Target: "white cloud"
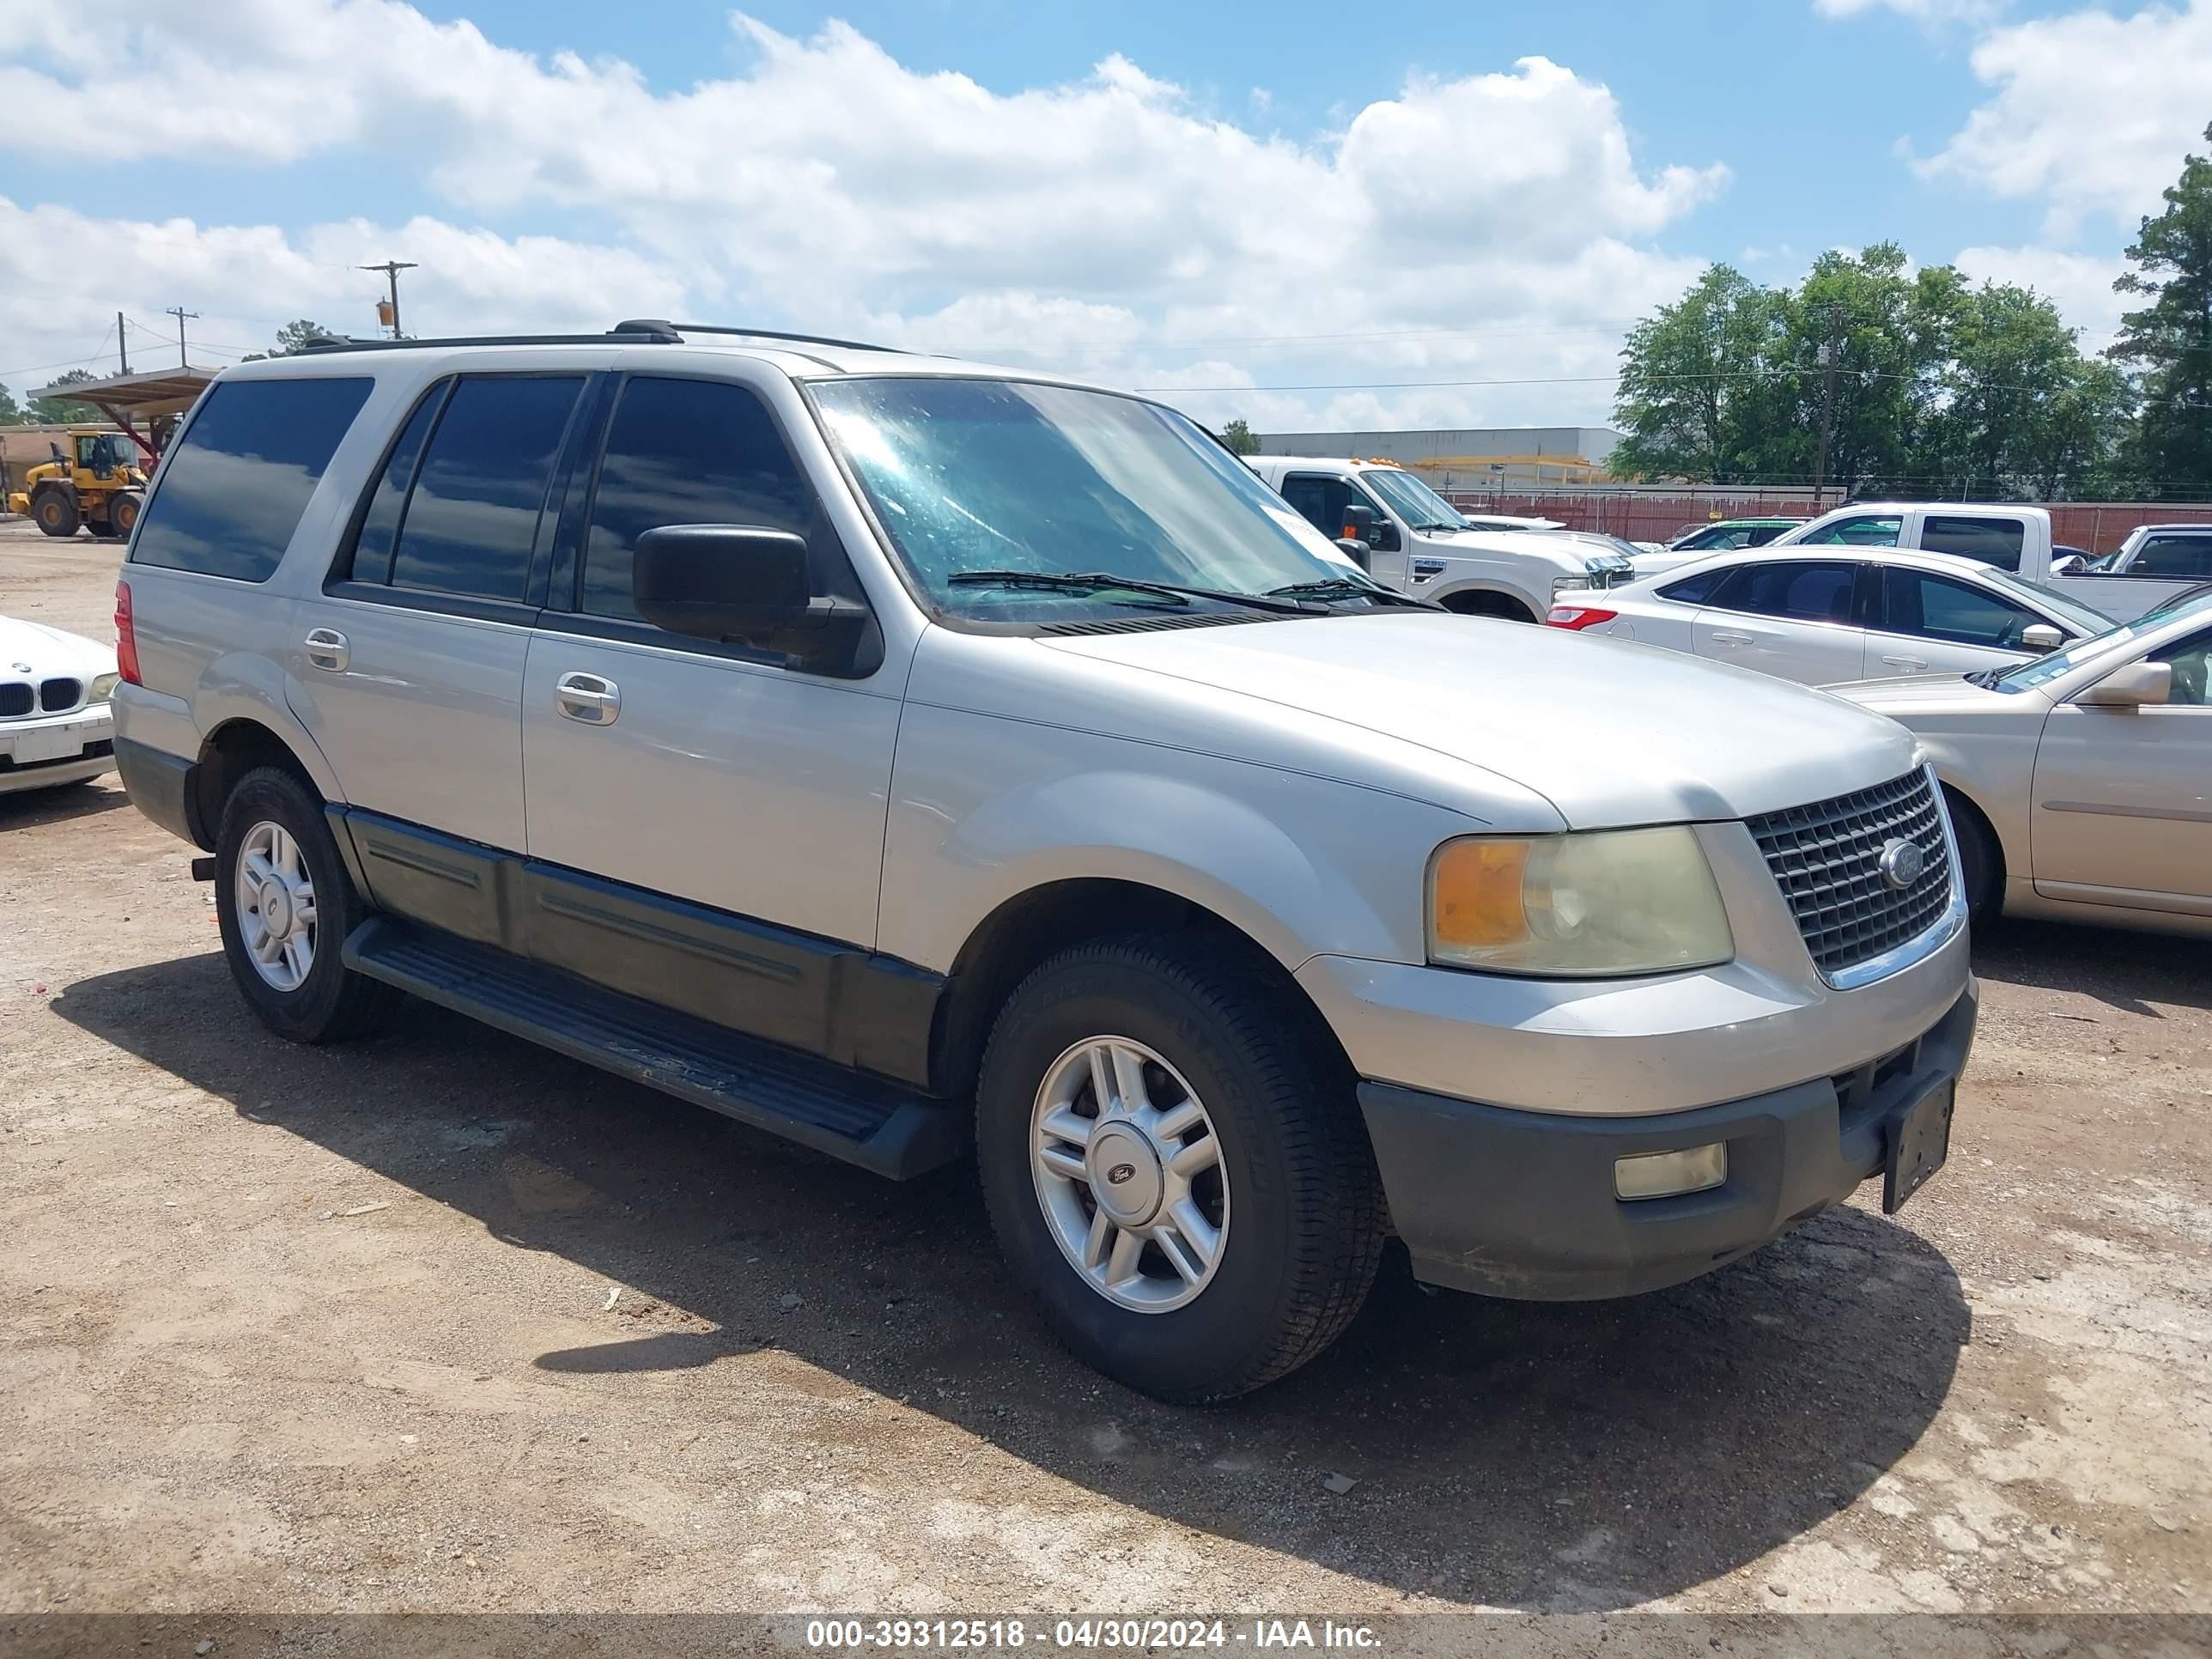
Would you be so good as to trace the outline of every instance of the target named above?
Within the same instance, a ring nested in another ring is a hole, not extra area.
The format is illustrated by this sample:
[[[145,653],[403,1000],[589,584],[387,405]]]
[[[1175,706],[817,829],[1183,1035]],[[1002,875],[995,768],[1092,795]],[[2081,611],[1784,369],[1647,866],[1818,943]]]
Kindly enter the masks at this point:
[[[1916,165],[1923,176],[1957,179],[2004,198],[2041,198],[2047,203],[2046,236],[2062,241],[2088,219],[2130,229],[2141,215],[2156,210],[2160,191],[2179,176],[2185,154],[2199,147],[2212,106],[2205,94],[2212,60],[2212,0],[2189,0],[2183,6],[2148,5],[2125,18],[2090,9],[1996,28],[1976,46],[1971,60],[1977,77],[1998,89],[1936,155]]]
[[[422,263],[403,280],[413,323],[503,327],[557,312],[572,325],[684,308],[1025,358],[1055,357],[1102,378],[1158,385],[1207,356],[1267,382],[1503,378],[1610,369],[1620,325],[1681,288],[1698,263],[1658,253],[1650,240],[1726,185],[1721,166],[1639,166],[1613,94],[1543,58],[1459,81],[1417,78],[1302,144],[1204,112],[1180,89],[1114,56],[1079,82],[1000,94],[955,72],[916,73],[841,22],[802,40],[732,15],[740,70],[665,94],[620,60],[532,57],[392,0],[185,0],[133,14],[91,51],[80,33],[37,21],[22,0],[0,0],[0,145],[49,155],[98,131],[105,155],[182,155],[233,170],[246,195],[256,171],[361,152],[422,178],[438,210],[395,230],[74,226],[60,239],[98,269],[104,242],[157,233],[187,273],[198,264],[286,314],[365,294],[335,267],[392,254]],[[1610,403],[1606,387],[1382,393],[1385,411],[1435,408],[1449,419],[1594,418]],[[580,280],[499,226],[559,213],[586,251]],[[1301,424],[1325,418],[1334,393],[1191,395],[1209,416],[1280,406]],[[222,301],[147,264],[111,273],[127,291],[210,308]],[[52,315],[82,284],[82,266],[47,270],[29,312]],[[1281,336],[1382,336],[1292,347]],[[1259,339],[1279,344],[1217,349],[1177,343]],[[1231,384],[1219,367],[1183,385]]]
[[[2124,260],[2037,247],[1974,246],[1960,251],[1954,262],[1962,271],[1978,282],[2005,283],[2030,287],[2053,302],[2068,322],[2081,331],[2081,344],[2085,352],[2098,353],[2112,343],[2126,303],[2112,289],[2113,280],[2126,268]]]

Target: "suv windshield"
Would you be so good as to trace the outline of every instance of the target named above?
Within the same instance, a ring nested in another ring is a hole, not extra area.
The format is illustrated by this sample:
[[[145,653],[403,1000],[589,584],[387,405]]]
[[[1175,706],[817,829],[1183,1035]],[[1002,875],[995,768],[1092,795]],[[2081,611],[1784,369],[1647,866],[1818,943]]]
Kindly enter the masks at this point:
[[[2188,592],[2157,607],[2134,622],[2124,623],[2061,650],[2013,667],[1982,676],[1978,682],[1989,688],[2009,693],[2027,690],[2050,682],[2124,644],[2185,615],[2212,617],[2212,587]]]
[[[1360,477],[1377,491],[1417,531],[1433,529],[1455,530],[1465,528],[1465,520],[1448,501],[1419,478],[1398,469],[1370,469],[1361,471]]]
[[[1393,602],[1246,468],[1187,418],[1159,405],[1112,393],[1006,380],[918,376],[817,380],[807,388],[831,436],[910,574],[939,612],[981,621],[1047,623],[1127,612],[1133,607],[1265,614],[1225,596],[1258,594],[1322,580],[1351,586],[1322,597],[1354,604]],[[1119,577],[1183,590],[1166,596],[1091,580],[1023,580],[1077,575]]]

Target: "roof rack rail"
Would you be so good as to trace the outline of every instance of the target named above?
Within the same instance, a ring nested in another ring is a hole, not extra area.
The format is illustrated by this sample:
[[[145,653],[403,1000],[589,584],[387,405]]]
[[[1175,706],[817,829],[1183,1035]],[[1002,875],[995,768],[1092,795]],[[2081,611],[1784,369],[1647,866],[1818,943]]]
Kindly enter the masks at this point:
[[[525,335],[450,337],[396,339],[345,337],[325,337],[309,342],[302,349],[308,354],[459,346],[526,346],[565,344],[682,343],[681,336],[665,323],[624,322],[611,331],[597,334],[551,333]]]
[[[904,349],[826,336],[757,328],[687,323],[672,323],[659,319],[629,319],[617,325],[618,330],[666,330],[681,334],[708,334],[829,346],[850,349],[911,355]]]

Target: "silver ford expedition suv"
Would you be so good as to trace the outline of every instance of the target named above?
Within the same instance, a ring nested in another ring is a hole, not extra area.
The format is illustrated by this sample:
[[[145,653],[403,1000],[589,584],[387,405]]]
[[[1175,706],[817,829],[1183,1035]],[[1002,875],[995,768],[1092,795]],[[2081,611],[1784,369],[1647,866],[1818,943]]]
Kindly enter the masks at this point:
[[[409,993],[896,1179],[972,1154],[1006,1257],[1061,1339],[1098,1369],[1165,1399],[1234,1396],[1312,1358],[1353,1316],[1393,1233],[1429,1283],[1527,1299],[1613,1297],[1680,1282],[1747,1254],[1880,1176],[1893,1209],[1941,1162],[1976,1012],[1954,845],[1923,754],[1904,728],[1829,696],[1680,655],[1449,614],[1377,586],[1196,426],[1161,404],[1045,377],[823,341],[634,323],[598,337],[344,345],[228,370],[198,402],[152,486],[118,586],[118,764],[141,810],[210,854],[224,950],[246,1003],[276,1032],[314,1043],[357,1032]]]

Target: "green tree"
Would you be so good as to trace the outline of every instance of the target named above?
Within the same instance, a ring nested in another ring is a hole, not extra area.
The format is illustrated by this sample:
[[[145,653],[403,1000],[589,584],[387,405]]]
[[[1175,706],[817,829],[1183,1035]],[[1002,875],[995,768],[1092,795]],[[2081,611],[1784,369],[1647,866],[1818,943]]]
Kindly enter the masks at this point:
[[[1943,362],[1936,377],[1940,403],[1927,422],[1919,464],[1964,494],[1993,498],[2023,493],[2055,494],[2063,487],[2061,472],[2069,451],[2102,442],[2098,434],[2061,430],[2068,422],[2078,422],[2095,406],[2080,397],[2085,365],[2075,337],[2051,303],[2027,289],[1991,283],[1957,295]]]
[[[1220,434],[1223,442],[1233,453],[1242,456],[1258,454],[1261,449],[1260,441],[1242,417],[1229,420],[1222,428]]]
[[[1636,325],[1625,343],[1615,415],[1626,436],[1613,453],[1611,466],[1623,476],[1639,477],[1686,477],[1720,483],[1736,482],[1757,471],[1763,461],[1761,430],[1771,410],[1772,388],[1765,383],[1780,317],[1778,297],[1725,264],[1714,264],[1679,300]]]
[[[0,426],[11,426],[22,424],[25,418],[24,411],[9,389],[4,385],[0,385]]]
[[[26,424],[65,424],[104,422],[106,418],[94,404],[68,398],[46,397],[29,400]],[[76,368],[58,376],[49,385],[61,386],[89,383],[102,378],[84,368]]]
[[[281,326],[276,331],[275,345],[271,352],[246,354],[240,362],[262,361],[272,356],[281,357],[302,353],[311,343],[324,338],[337,337],[337,331],[311,319],[299,319]]]
[[[2197,498],[2212,487],[2212,158],[2189,154],[2178,182],[2163,191],[2164,211],[2142,220],[2137,239],[2124,255],[2135,267],[2116,280],[2115,291],[2142,297],[2148,303],[2124,316],[2119,337],[2106,355],[2135,368],[2140,376],[2142,409],[2134,443],[2134,463],[2153,495],[2172,499]]]

